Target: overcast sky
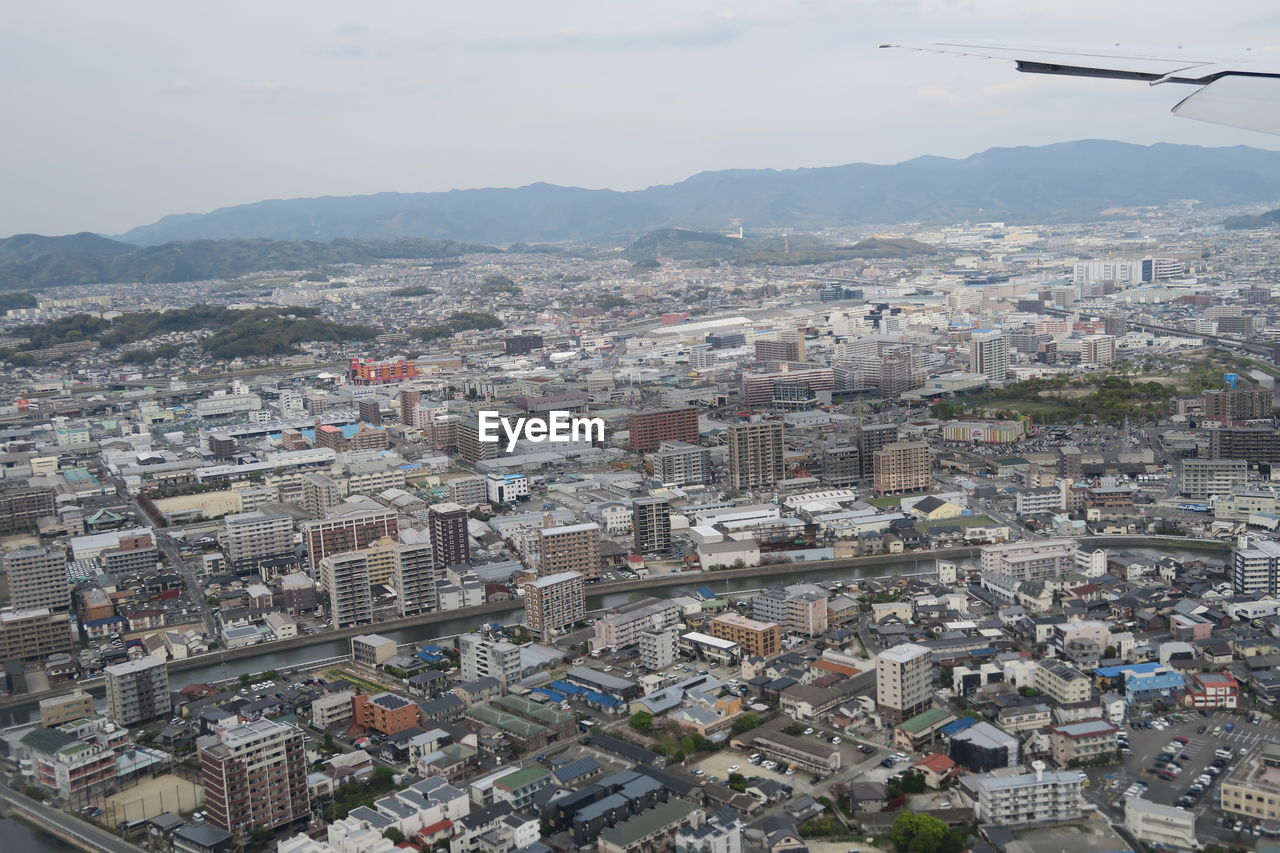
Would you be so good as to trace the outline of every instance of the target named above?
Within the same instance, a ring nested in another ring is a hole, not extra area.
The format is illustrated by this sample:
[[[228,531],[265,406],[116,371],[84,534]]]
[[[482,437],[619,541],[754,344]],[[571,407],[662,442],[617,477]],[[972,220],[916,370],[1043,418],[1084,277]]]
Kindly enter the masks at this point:
[[[1280,48],[1280,10],[1257,0],[848,0],[735,0],[582,0],[351,2],[74,2],[8,4],[0,38],[0,157],[0,234],[91,230],[112,235],[171,213],[194,212],[270,198],[519,185],[537,181],[621,190],[674,182],[703,170],[895,162],[922,154],[965,156],[992,146],[1037,144],[1082,138],[1280,148],[1280,138],[1174,118],[1167,111],[1191,88],[1020,75],[1008,63],[875,49],[876,43],[972,38],[1041,42],[1270,49]]]

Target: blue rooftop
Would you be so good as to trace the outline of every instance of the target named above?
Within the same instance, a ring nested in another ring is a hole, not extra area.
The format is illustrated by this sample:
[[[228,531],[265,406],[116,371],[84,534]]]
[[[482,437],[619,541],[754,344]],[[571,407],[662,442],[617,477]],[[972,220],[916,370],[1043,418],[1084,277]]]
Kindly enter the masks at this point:
[[[979,721],[970,717],[962,717],[940,728],[941,734],[948,737],[963,731],[976,724]]]
[[[1094,674],[1103,678],[1117,678],[1127,674],[1148,674],[1154,672],[1163,666],[1158,662],[1145,662],[1143,663],[1128,664],[1111,667],[1102,667],[1094,669]]]

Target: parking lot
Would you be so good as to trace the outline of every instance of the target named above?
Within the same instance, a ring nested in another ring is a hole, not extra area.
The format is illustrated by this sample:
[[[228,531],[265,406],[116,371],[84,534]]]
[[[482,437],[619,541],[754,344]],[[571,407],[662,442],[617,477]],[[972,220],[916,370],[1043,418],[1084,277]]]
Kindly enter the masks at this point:
[[[1217,805],[1218,780],[1225,777],[1240,759],[1240,751],[1250,749],[1262,739],[1280,739],[1280,723],[1265,717],[1257,724],[1249,723],[1247,716],[1217,710],[1207,717],[1193,711],[1182,711],[1183,722],[1172,721],[1164,730],[1124,727],[1132,749],[1120,768],[1087,769],[1090,782],[1089,795],[1112,813],[1123,814],[1126,790],[1135,782],[1143,782],[1148,787],[1135,796],[1164,805],[1176,805],[1201,775],[1211,775],[1211,780],[1197,799],[1187,807],[1197,815],[1197,833],[1205,837],[1231,838],[1234,830],[1220,826]],[[1171,781],[1154,773],[1161,753],[1172,754],[1174,764],[1182,768]],[[1207,773],[1220,749],[1232,752],[1217,776]],[[1176,751],[1167,749],[1177,738],[1187,739]]]

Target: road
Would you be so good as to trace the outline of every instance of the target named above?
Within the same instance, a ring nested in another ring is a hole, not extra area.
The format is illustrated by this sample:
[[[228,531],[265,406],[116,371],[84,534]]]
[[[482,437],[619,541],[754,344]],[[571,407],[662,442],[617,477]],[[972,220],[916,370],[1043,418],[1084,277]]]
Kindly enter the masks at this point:
[[[217,621],[202,589],[196,571],[188,560],[183,557],[174,541],[165,532],[157,530],[155,535],[157,545],[171,567],[182,575],[189,599],[194,607],[199,611],[204,631],[209,637],[216,637],[218,633]]]
[[[0,798],[7,810],[24,820],[37,826],[43,831],[90,853],[139,853],[139,848],[98,827],[45,805],[28,799],[0,782]]]

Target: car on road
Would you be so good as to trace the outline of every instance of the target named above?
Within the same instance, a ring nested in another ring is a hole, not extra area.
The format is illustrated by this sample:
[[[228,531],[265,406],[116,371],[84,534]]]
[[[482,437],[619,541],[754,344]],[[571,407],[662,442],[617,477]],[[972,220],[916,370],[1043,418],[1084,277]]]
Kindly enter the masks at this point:
[[[814,729],[811,727],[809,727],[804,730],[803,734],[807,736],[807,735],[811,735],[814,733]]]
[[[872,754],[876,751],[875,748],[865,744],[863,745],[859,745],[858,748],[859,752],[863,754]]]
[[[843,740],[838,736],[833,736],[829,742],[834,745],[839,745]]]

